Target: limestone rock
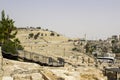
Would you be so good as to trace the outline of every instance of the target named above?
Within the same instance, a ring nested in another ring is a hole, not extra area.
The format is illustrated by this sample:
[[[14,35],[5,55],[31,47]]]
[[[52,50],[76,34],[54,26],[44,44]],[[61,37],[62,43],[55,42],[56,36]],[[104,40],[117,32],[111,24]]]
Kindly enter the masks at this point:
[[[13,80],[13,78],[9,76],[3,76],[2,80]]]
[[[0,47],[0,80],[2,79],[3,73],[3,68],[2,70],[3,64],[3,59],[1,49],[1,45]]]

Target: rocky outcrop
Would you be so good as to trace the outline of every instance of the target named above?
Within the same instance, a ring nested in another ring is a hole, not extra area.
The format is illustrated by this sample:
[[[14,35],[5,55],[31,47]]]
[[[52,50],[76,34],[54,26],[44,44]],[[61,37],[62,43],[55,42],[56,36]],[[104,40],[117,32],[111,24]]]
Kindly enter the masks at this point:
[[[0,80],[2,80],[3,72],[3,68],[2,70],[3,66],[3,59],[1,49],[1,45],[0,47]]]
[[[98,69],[93,67],[81,67],[77,68],[69,67],[69,70],[67,66],[65,70],[65,68],[61,69],[59,68],[53,69],[49,69],[49,71],[50,71],[57,76],[61,77],[62,78],[64,79],[62,80],[107,80],[107,77],[104,76],[101,70]]]
[[[3,76],[4,76],[2,80],[44,80],[42,77],[41,70],[41,66],[37,64],[33,63],[21,62],[12,60],[4,59],[3,60],[3,68],[4,72]]]
[[[45,80],[41,77],[43,76],[39,73],[33,73],[29,74],[16,74],[13,76],[14,80]]]

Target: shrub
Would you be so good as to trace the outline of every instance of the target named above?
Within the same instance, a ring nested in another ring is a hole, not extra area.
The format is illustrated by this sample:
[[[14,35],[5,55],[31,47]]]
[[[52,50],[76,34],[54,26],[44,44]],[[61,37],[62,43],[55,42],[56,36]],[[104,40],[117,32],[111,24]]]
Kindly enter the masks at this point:
[[[60,35],[61,34],[57,34],[58,38]]]
[[[39,37],[40,33],[36,33],[38,34],[34,35],[34,39],[37,39]]]
[[[48,29],[44,30],[47,31],[48,31]]]
[[[33,38],[34,34],[32,33],[29,34],[29,39],[32,38]]]
[[[75,47],[71,50],[74,51],[81,51],[77,48]]]
[[[36,29],[41,29],[41,27],[36,27]]]
[[[53,32],[51,32],[50,36],[55,36],[55,33]]]

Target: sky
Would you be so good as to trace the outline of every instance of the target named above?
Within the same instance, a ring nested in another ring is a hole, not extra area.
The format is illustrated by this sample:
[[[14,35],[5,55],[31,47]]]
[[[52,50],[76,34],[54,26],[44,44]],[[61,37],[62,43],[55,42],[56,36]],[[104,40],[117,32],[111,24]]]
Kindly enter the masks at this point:
[[[6,15],[7,15],[15,21],[15,26],[20,27],[25,27],[29,26],[34,27],[38,27],[40,26],[42,28],[52,30],[71,38],[84,38],[85,34],[87,39],[107,39],[105,38],[110,37],[113,35],[120,35],[120,0],[0,0],[0,11],[5,10]]]

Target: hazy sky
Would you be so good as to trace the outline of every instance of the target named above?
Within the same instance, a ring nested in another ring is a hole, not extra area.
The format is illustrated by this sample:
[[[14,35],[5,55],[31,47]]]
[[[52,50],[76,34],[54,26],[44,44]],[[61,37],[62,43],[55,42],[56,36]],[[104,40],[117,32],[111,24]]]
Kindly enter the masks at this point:
[[[106,38],[110,36],[115,34],[118,35],[120,34],[120,0],[0,0],[0,11],[5,10],[6,14],[10,14],[8,15],[15,20],[15,25],[18,27],[34,26],[35,27],[40,26],[43,28],[47,28],[47,29],[55,31],[69,37],[80,37],[80,38],[84,37],[84,34],[86,34],[88,39],[93,39]]]

